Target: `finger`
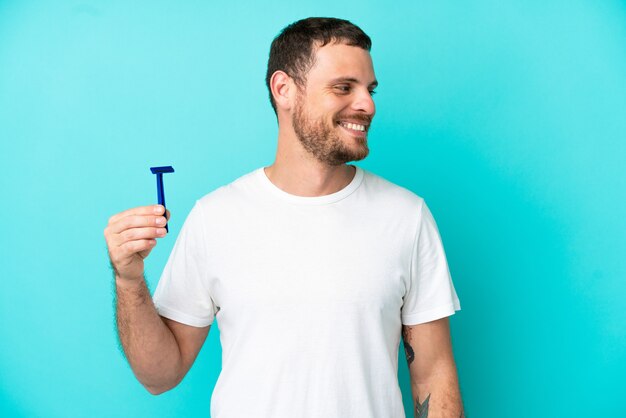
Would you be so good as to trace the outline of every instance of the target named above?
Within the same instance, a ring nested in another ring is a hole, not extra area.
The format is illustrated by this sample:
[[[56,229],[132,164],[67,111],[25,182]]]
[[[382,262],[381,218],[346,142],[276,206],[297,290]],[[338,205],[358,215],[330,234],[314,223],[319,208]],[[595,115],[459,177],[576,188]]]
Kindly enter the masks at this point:
[[[131,215],[120,219],[107,227],[110,233],[115,234],[119,234],[127,229],[149,227],[164,227],[166,223],[166,217],[154,215]]]
[[[166,218],[169,222],[170,216],[170,211],[166,209]]]
[[[121,219],[125,217],[136,215],[163,215],[164,211],[164,207],[161,205],[151,205],[147,206],[142,206],[129,209],[114,215],[109,219],[109,224],[114,223]]]
[[[152,239],[164,237],[168,233],[164,227],[148,227],[146,228],[135,228],[127,229],[123,231],[118,235],[119,239],[118,245],[122,245],[126,242],[136,240],[148,239]]]
[[[133,263],[133,256],[137,253],[145,252],[149,253],[156,244],[156,239],[145,239],[143,240],[138,240],[128,241],[119,246],[113,248],[109,247],[109,256],[112,265],[118,268],[123,268]]]
[[[139,240],[129,241],[125,243],[120,247],[126,255],[130,255],[150,250],[156,245],[156,240],[148,239],[143,240]]]
[[[156,241],[155,243],[152,247],[147,249],[148,250],[141,251],[137,253],[142,259],[145,259],[150,253],[156,244]]]

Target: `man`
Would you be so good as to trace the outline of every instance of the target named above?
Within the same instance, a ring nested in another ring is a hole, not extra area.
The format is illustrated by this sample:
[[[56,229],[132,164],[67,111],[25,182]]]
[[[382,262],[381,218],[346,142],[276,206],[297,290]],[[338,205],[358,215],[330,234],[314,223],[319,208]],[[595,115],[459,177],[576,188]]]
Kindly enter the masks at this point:
[[[105,232],[116,280],[118,327],[125,353],[136,377],[153,395],[175,387],[191,367],[215,318],[219,322],[224,364],[211,401],[212,418],[268,417],[378,418],[405,417],[397,377],[399,340],[403,335],[417,417],[458,417],[463,415],[447,317],[460,308],[435,223],[422,198],[348,162],[362,160],[368,155],[367,133],[376,110],[372,98],[376,85],[368,36],[348,21],[328,18],[310,18],[288,25],[272,43],[266,80],[279,125],[278,148],[274,165],[257,169],[199,199],[185,221],[157,287],[153,304],[143,277],[143,260],[165,233],[166,216],[162,206],[137,207],[113,216]]]

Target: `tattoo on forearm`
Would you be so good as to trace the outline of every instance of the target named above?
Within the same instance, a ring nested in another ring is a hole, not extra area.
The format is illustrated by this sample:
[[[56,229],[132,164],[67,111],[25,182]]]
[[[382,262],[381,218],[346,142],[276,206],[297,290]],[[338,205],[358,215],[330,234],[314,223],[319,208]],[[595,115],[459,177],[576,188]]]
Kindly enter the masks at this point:
[[[410,366],[414,359],[414,352],[411,346],[405,341],[404,344],[405,352],[408,364]]]
[[[416,399],[415,414],[416,418],[424,418],[428,417],[428,412],[430,395],[429,393],[423,403],[419,403],[419,395]]]
[[[416,399],[415,414],[415,418],[427,418],[428,416],[430,394],[429,393],[423,403],[419,403],[419,395]],[[464,411],[461,411],[459,418],[466,418]]]
[[[415,358],[415,354],[413,349],[409,342],[411,339],[411,332],[409,327],[403,325],[402,329],[402,333],[403,343],[407,360],[408,365],[411,365]],[[429,404],[431,395],[429,392],[423,402],[420,402],[419,395],[415,401],[415,418],[428,418]],[[466,418],[464,411],[461,411],[459,418]]]
[[[408,365],[410,366],[414,359],[414,351],[411,346],[408,342],[409,336],[409,332],[407,327],[403,327],[402,334],[404,347]]]

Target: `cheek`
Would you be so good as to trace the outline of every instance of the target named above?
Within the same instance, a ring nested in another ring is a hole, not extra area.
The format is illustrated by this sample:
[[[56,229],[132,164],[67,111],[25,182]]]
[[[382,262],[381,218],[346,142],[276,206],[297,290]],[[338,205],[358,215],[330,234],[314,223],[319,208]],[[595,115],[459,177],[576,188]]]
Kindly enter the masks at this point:
[[[335,122],[341,118],[350,115],[350,106],[348,102],[341,102],[337,100],[333,100],[327,107],[327,114],[330,115],[331,119]]]

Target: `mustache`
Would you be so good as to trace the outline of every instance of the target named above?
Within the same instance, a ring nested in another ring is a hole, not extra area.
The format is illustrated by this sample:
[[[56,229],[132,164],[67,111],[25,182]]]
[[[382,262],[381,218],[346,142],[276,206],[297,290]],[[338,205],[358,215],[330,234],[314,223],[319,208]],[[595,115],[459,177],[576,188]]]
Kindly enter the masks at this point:
[[[360,114],[355,114],[353,115],[343,115],[337,118],[336,117],[336,122],[340,122],[338,121],[345,119],[353,120],[366,123],[367,125],[371,124],[373,117],[371,116]]]

